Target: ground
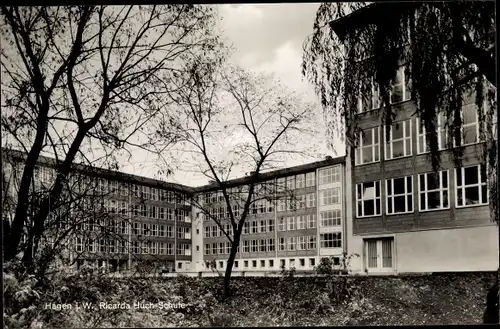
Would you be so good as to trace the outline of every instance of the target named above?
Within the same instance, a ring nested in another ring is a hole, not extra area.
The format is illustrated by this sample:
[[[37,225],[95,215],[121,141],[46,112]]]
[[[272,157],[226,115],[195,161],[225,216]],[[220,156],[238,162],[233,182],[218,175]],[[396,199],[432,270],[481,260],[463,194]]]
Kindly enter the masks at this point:
[[[355,325],[413,325],[436,324],[481,324],[488,290],[495,280],[495,273],[472,273],[452,274],[444,274],[389,277],[348,277],[346,283],[341,277],[334,277],[334,283],[322,277],[234,278],[232,286],[234,294],[230,302],[221,302],[222,278],[127,278],[115,279],[85,275],[59,278],[47,283],[43,288],[34,288],[37,292],[28,304],[23,305],[24,310],[13,316],[7,327],[55,328],[78,327],[187,327],[210,326],[316,326]],[[16,285],[7,282],[8,291],[5,297],[20,298],[13,290]],[[47,303],[73,305],[71,309],[46,308]],[[122,309],[108,309],[97,306],[102,302],[111,305],[122,305]],[[140,309],[133,308],[134,303],[157,306]],[[92,302],[95,307],[91,310],[80,307],[86,302]],[[167,303],[174,305],[185,304],[180,308],[167,308]],[[129,304],[131,309],[124,308],[123,304]]]

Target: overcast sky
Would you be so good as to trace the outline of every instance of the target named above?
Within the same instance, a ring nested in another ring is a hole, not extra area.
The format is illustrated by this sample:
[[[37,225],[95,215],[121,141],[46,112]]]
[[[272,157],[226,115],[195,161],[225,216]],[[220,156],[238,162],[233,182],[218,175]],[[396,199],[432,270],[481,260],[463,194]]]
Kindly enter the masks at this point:
[[[274,74],[287,86],[303,94],[304,98],[317,104],[318,113],[318,125],[322,123],[320,107],[312,86],[301,76],[302,45],[307,35],[311,34],[316,11],[320,3],[298,3],[284,4],[236,4],[220,5],[219,10],[222,17],[221,24],[223,35],[229,44],[233,44],[234,52],[231,62],[251,71],[263,71]],[[151,167],[154,155],[148,158],[132,159],[133,163],[121,169],[138,175],[151,176]],[[206,178],[188,173],[177,171],[166,180],[191,185],[201,185],[206,183]],[[343,149],[339,143],[336,151],[343,155]],[[304,163],[303,159],[300,163],[289,163],[290,166]],[[324,152],[328,152],[325,145]],[[331,151],[330,155],[335,156]]]

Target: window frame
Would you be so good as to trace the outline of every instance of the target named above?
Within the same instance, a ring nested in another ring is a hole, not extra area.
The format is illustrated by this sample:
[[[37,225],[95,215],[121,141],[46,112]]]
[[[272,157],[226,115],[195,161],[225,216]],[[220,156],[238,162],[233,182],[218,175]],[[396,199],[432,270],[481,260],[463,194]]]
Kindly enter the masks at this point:
[[[423,212],[445,210],[450,210],[450,185],[449,170],[442,170],[437,172],[427,172],[418,174],[418,196],[419,212]],[[435,208],[429,209],[428,204],[428,193],[432,192],[439,192],[440,202],[440,208]],[[429,190],[427,186],[428,184],[428,174],[439,174],[439,186],[437,189],[433,189]],[[445,192],[447,195],[448,204],[445,208],[443,205],[443,196]],[[447,184],[446,188],[443,187],[443,175],[446,174]],[[424,178],[424,189],[422,189],[421,184],[421,179],[422,175]],[[424,203],[426,204],[422,205],[422,200],[421,195],[425,194]],[[425,206],[425,209],[422,207]]]
[[[375,127],[367,128],[362,130],[359,134],[359,142],[355,150],[355,166],[375,163],[380,162],[381,155],[380,136],[380,125]],[[372,135],[372,144],[367,145],[363,145],[363,134],[369,130]],[[370,149],[373,161],[368,162],[363,162],[363,149]]]
[[[412,142],[413,144],[412,127],[412,119],[410,119],[393,122],[391,126],[384,126],[384,160],[388,160],[387,161],[395,159],[399,159],[407,157],[411,157],[413,154],[413,147]],[[395,124],[403,123],[403,137],[397,139],[393,139],[393,129]],[[393,153],[394,149],[394,142],[400,142],[403,141],[403,156],[394,157]],[[409,136],[407,136],[407,127],[406,122],[410,123],[409,124]],[[387,131],[388,127],[390,129],[389,134],[389,140],[387,140]],[[409,141],[409,150],[407,153],[407,141]],[[388,148],[390,144],[390,153],[389,155]]]
[[[480,165],[475,165],[459,167],[455,167],[455,208],[466,208],[471,207],[484,206],[489,205],[490,198],[488,185],[487,170],[487,166],[479,164]],[[479,203],[467,205],[465,195],[466,197],[465,188],[477,187],[478,191]],[[478,177],[478,182],[474,184],[465,184],[465,169],[475,167],[477,171]],[[486,202],[484,203],[482,202],[483,186],[487,187],[486,188]],[[462,196],[462,200],[464,203],[464,205],[459,205],[458,201],[459,193],[459,189]],[[462,185],[458,186],[458,170],[460,170]],[[484,177],[486,178],[484,183],[482,180],[482,173],[483,169],[485,172]]]
[[[382,214],[382,198],[381,183],[380,179],[375,181],[370,181],[356,184],[356,217],[359,218],[365,218],[381,216]],[[358,189],[360,187],[362,192],[363,192],[363,188],[365,184],[370,184],[373,183],[374,185],[375,195],[373,199],[364,199],[363,194],[360,200],[359,196]],[[365,215],[364,206],[364,201],[374,200],[374,210],[375,210],[373,215]],[[358,205],[360,201],[362,204],[362,209],[363,215],[359,214],[359,209]],[[376,209],[377,211],[376,203],[378,199],[379,205],[379,211],[377,214]],[[376,195],[377,185],[378,184],[379,190],[379,194],[378,198]]]
[[[386,215],[398,215],[412,213],[414,212],[414,183],[413,175],[408,176],[385,179],[386,196],[385,200],[386,202],[385,207],[386,205]],[[396,202],[395,204],[394,198],[404,196],[405,202],[405,212],[394,212]],[[402,194],[394,194],[394,179],[404,179],[404,188],[405,192]],[[389,213],[389,199],[392,198],[392,206],[393,212]],[[408,177],[411,182],[411,192],[408,192]],[[389,195],[389,182],[391,182],[391,190],[393,194]],[[409,195],[411,198],[411,202],[408,202]],[[411,205],[411,210],[407,210],[410,209],[408,205]]]

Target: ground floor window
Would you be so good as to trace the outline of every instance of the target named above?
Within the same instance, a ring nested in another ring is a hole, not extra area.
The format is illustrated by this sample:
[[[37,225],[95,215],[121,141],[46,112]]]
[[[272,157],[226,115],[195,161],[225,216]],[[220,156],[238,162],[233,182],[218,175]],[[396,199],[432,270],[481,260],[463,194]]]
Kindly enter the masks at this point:
[[[387,271],[393,269],[394,265],[393,248],[394,250],[394,240],[391,236],[390,238],[374,239],[369,239],[365,240],[365,267],[368,272],[380,272]]]

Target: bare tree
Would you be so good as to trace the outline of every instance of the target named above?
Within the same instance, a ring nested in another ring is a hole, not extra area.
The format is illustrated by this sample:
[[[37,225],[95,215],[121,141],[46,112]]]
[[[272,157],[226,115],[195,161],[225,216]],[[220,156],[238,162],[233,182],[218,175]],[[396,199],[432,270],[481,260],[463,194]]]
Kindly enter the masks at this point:
[[[179,84],[187,85],[183,92],[176,94],[175,102],[180,110],[178,116],[174,117],[167,115],[164,120],[176,128],[176,138],[180,140],[183,154],[182,163],[184,170],[192,170],[202,174],[213,181],[212,190],[220,192],[220,198],[216,202],[225,210],[215,212],[213,199],[207,203],[204,197],[200,195],[192,199],[194,204],[202,215],[201,219],[214,221],[231,245],[224,278],[224,298],[230,297],[230,282],[234,261],[240,244],[242,231],[253,206],[259,202],[275,198],[275,182],[262,182],[262,172],[288,160],[294,155],[307,155],[307,150],[314,149],[313,145],[307,144],[307,140],[314,132],[310,123],[315,114],[313,106],[300,100],[300,96],[285,89],[274,79],[267,75],[250,74],[239,68],[227,68],[219,62],[195,61],[183,76],[179,76]],[[238,183],[230,179],[240,172],[248,172],[247,177]],[[171,131],[160,131],[160,135],[170,137]],[[189,164],[189,156],[194,161],[193,168]]]
[[[218,47],[218,38],[212,34],[215,14],[210,6],[176,5],[156,6],[75,6],[53,7],[1,7],[3,25],[1,35],[3,44],[1,56],[2,82],[2,123],[3,146],[14,147],[27,153],[17,198],[14,219],[9,223],[5,243],[5,260],[11,260],[22,252],[24,264],[31,264],[34,256],[32,244],[38,244],[48,215],[60,198],[74,161],[95,160],[99,155],[89,160],[84,154],[98,148],[100,155],[105,162],[111,161],[110,152],[130,145],[156,152],[154,140],[143,140],[149,129],[147,124],[165,104],[162,94],[175,93],[177,87],[171,84],[172,75],[179,70],[181,64],[197,52],[209,52]],[[42,153],[51,153],[58,161],[56,180],[48,193],[41,201],[33,218],[33,225],[28,231],[28,244],[21,249],[23,229],[28,221],[27,204],[36,165]]]

